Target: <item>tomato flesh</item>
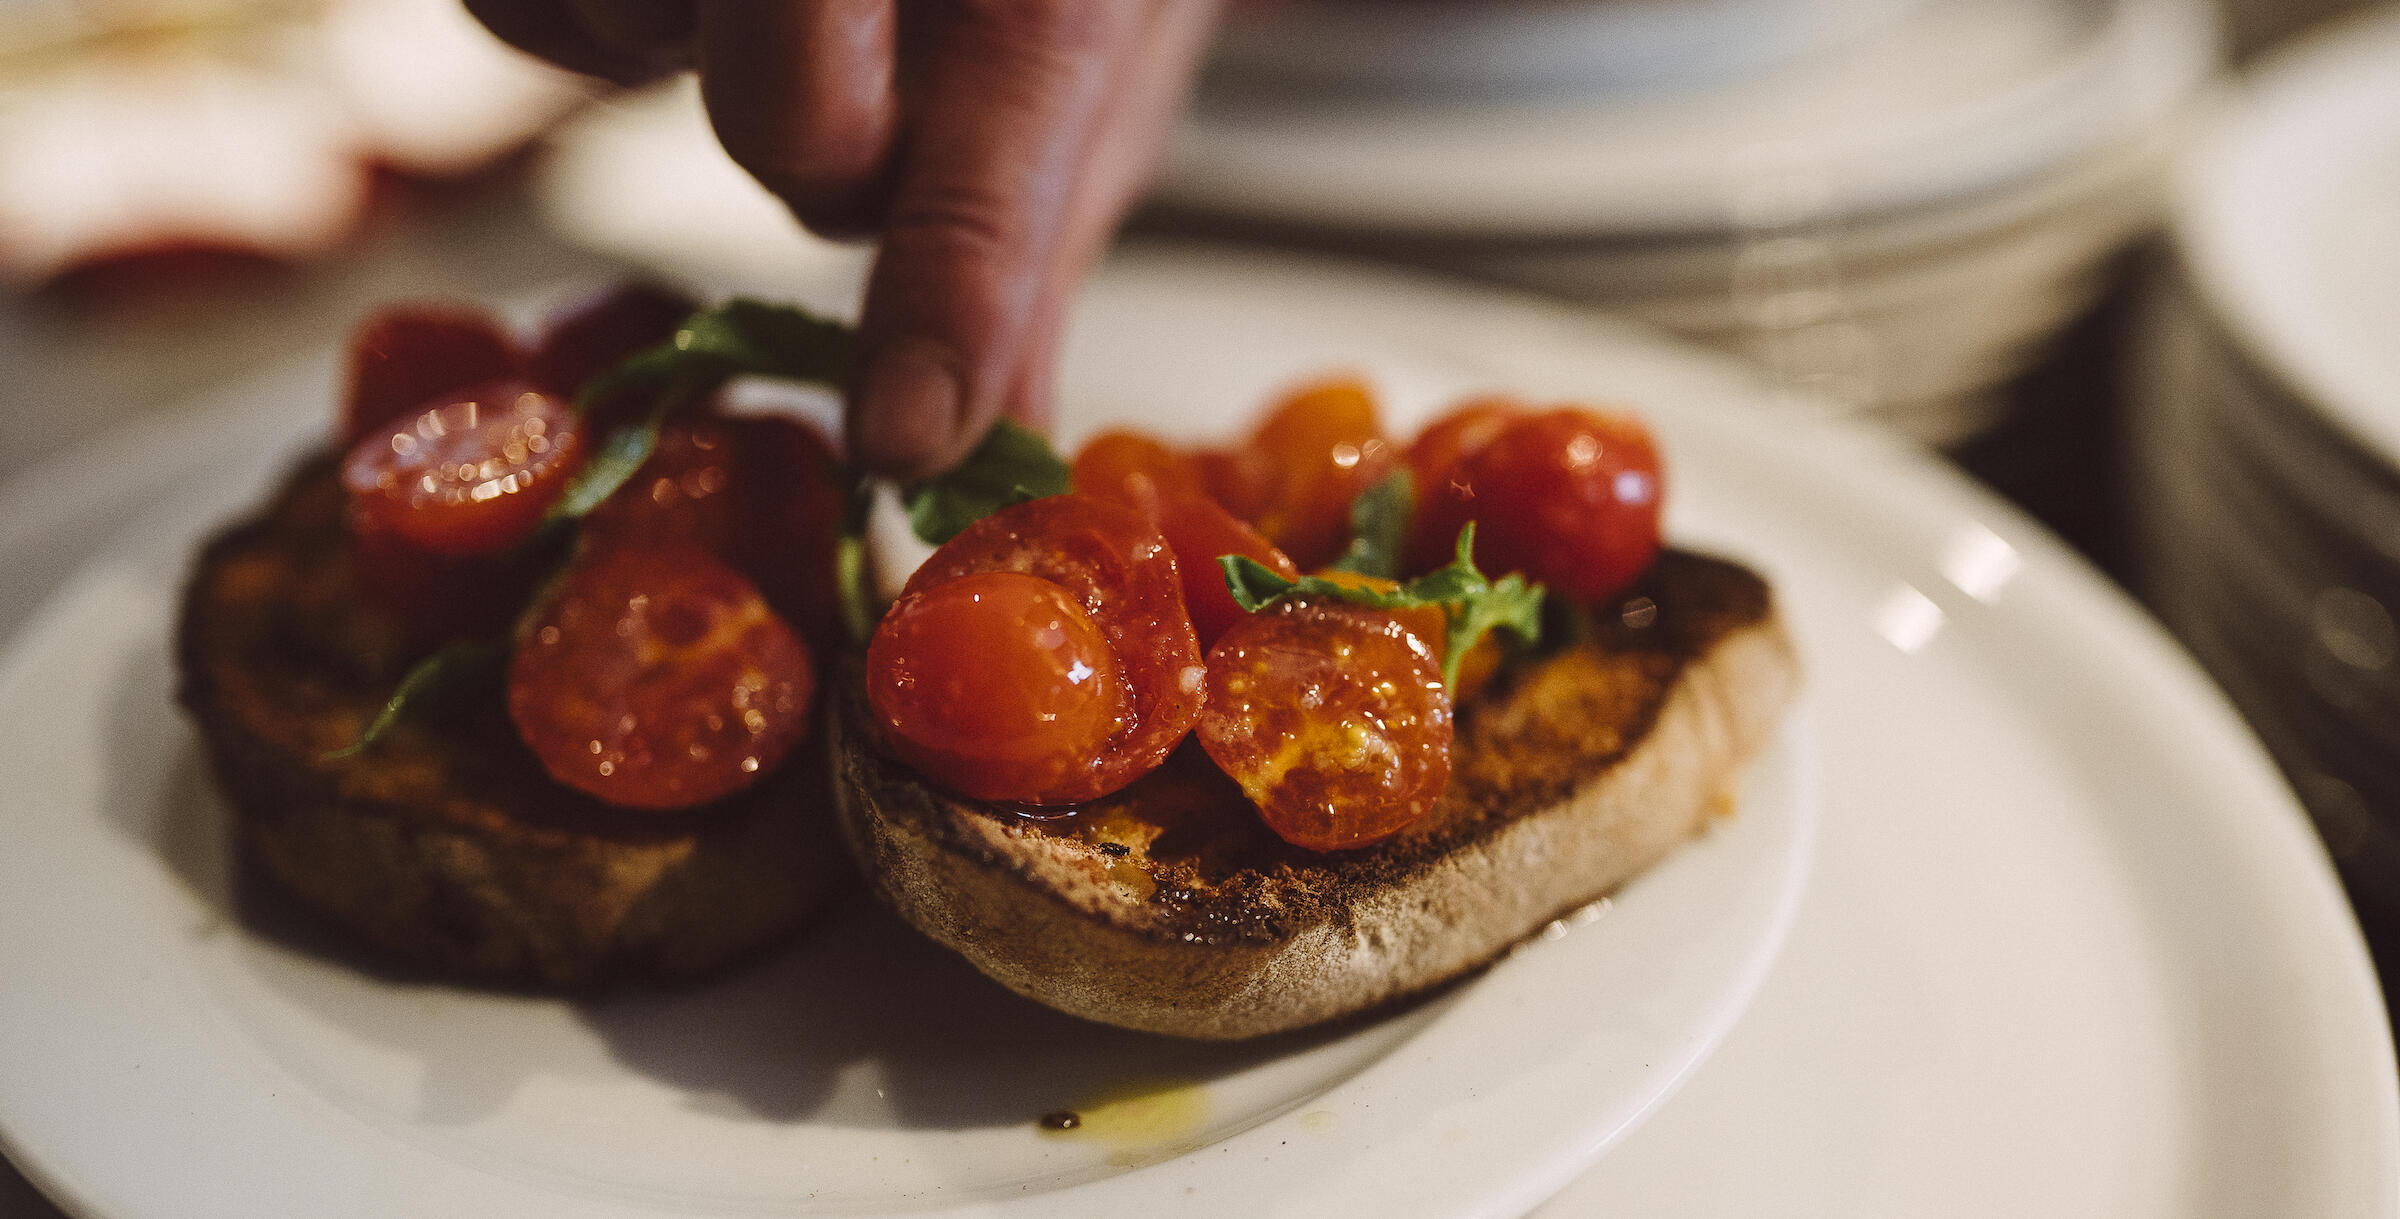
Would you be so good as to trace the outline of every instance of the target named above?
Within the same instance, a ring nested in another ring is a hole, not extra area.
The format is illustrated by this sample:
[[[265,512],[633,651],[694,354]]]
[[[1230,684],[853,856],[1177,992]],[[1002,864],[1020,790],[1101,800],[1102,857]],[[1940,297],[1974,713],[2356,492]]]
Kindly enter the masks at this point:
[[[1345,602],[1295,603],[1236,624],[1208,654],[1208,698],[1196,731],[1203,748],[1252,800],[1268,827],[1288,842],[1315,851],[1334,851],[1370,845],[1404,829],[1434,809],[1449,781],[1453,732],[1451,696],[1441,683],[1439,663],[1423,639],[1389,614]]]
[[[615,805],[661,811],[707,803],[742,790],[773,771],[807,732],[816,676],[809,650],[741,575],[694,546],[666,545],[590,550],[519,629],[506,685],[509,712],[524,742],[556,780]]]
[[[833,449],[808,424],[785,416],[703,417],[673,420],[662,427],[656,451],[626,484],[584,519],[584,536],[610,544],[685,542],[708,550],[755,582],[773,609],[821,650],[839,643],[839,608],[833,572],[844,504]]]
[[[1460,464],[1457,482],[1466,488],[1461,511],[1477,523],[1475,559],[1488,574],[1518,572],[1577,604],[1596,605],[1618,595],[1643,573],[1658,553],[1664,489],[1658,452],[1647,430],[1634,419],[1576,408],[1563,408],[1518,418]]]
[[[1017,572],[982,572],[909,593],[893,606],[870,641],[866,663],[869,698],[895,753],[934,782],[972,798],[1044,805],[1089,798],[1091,758],[1103,752],[1133,717],[1132,698],[1106,634],[1065,586]]]
[[[492,554],[530,536],[585,456],[580,424],[567,402],[512,379],[448,394],[424,411],[360,439],[346,457],[341,474],[362,530],[379,530],[431,551],[452,555]]]
[[[337,442],[346,449],[395,421],[419,413],[436,397],[478,385],[522,375],[525,359],[512,338],[489,314],[467,307],[437,304],[413,304],[390,307],[371,316],[353,333],[347,353],[342,414]]]
[[[1189,460],[1156,440],[1128,432],[1109,432],[1095,438],[1078,454],[1072,472],[1077,491],[1114,500],[1145,512],[1175,553],[1187,608],[1201,648],[1206,648],[1245,614],[1228,590],[1218,558],[1242,554],[1286,578],[1297,578],[1298,568],[1287,555],[1208,496]]]
[[[1173,553],[1161,535],[1133,509],[1088,495],[1065,493],[1006,507],[975,523],[938,549],[907,582],[903,597],[974,574],[1013,571],[1059,584],[1106,636],[1133,709],[1102,751],[1087,754],[1063,733],[1053,744],[1081,776],[1075,784],[1010,798],[1030,802],[1064,802],[1103,795],[1154,769],[1189,731],[1199,713],[1205,675]]]

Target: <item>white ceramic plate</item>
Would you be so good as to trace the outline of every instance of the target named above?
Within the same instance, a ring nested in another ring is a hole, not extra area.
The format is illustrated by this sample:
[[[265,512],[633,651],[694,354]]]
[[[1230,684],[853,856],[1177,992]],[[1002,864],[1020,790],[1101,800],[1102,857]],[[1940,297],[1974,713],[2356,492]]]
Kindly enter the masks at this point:
[[[2173,218],[2181,254],[2210,309],[2255,356],[2385,465],[2400,468],[2400,323],[2400,225],[2393,222],[2400,182],[2400,11],[2379,7],[2328,27],[2266,61],[2249,87],[2230,98],[2186,159],[2178,178]]]
[[[1104,334],[1078,333],[1067,383],[1074,400],[1130,414],[1241,394],[1333,356],[1366,364],[1412,396],[1448,380],[1617,397],[1649,409],[1669,444],[1676,529],[1766,560],[1807,651],[1826,796],[1818,859],[1786,949],[1748,1013],[1688,1084],[1544,1212],[1727,1217],[2400,1215],[2400,1100],[2381,1000],[2334,882],[2291,799],[2220,699],[2146,618],[2046,536],[1929,460],[1860,434],[1781,417],[1755,382],[1713,358],[1672,349],[1570,311],[1416,280],[1313,265],[1146,259],[1106,273],[1091,308],[1136,315],[1165,335],[1139,347],[1150,368],[1111,362]],[[1530,1189],[1461,1200],[1433,1161],[1392,1173],[1422,1204],[1376,1210],[1370,1198],[1301,1197],[1321,1213],[1506,1214],[1530,1201]],[[685,1104],[740,1105],[733,1077],[697,1075]],[[95,1187],[148,1173],[148,1159],[116,1154]],[[0,1113],[22,1114],[22,1087],[0,1087]],[[118,855],[155,872],[156,855],[131,842]],[[456,1106],[427,1114],[456,1128],[475,1120]],[[1212,428],[1223,404],[1186,426]]]
[[[763,966],[696,992],[575,1002],[467,992],[360,972],[274,901],[245,903],[232,881],[221,810],[188,729],[172,706],[167,643],[173,600],[194,535],[255,500],[319,397],[264,394],[210,430],[227,445],[184,469],[118,469],[131,484],[176,487],[59,591],[0,664],[0,816],[13,830],[0,881],[0,1130],[27,1175],[75,1209],[110,1217],[282,1214],[645,1215],[740,1213],[1323,1214],[1354,1207],[1461,1214],[1521,1212],[1552,1193],[1657,1105],[1727,1031],[1763,975],[1800,893],[1814,820],[1805,734],[1792,735],[1754,771],[1741,812],[1605,905],[1568,919],[1479,979],[1365,1025],[1229,1048],[1180,1043],[1081,1024],[1016,999],[862,902]],[[1239,315],[1240,287],[1139,269],[1111,280],[1083,313],[1066,391],[1082,427],[1138,405],[1229,428],[1285,376],[1340,360],[1370,360],[1416,413],[1487,379],[1482,370],[1341,332],[1279,333],[1271,351]],[[1060,1107],[1086,1112],[1088,1138],[1043,1135],[1034,1119]],[[1112,1096],[1138,1094],[1148,1117],[1109,1119]],[[1661,360],[1653,349],[1619,339],[1630,360]],[[1195,329],[1195,305],[1222,320]]]
[[[1541,236],[1668,233],[1773,226],[1934,202],[2058,168],[2149,128],[2189,95],[2214,62],[2213,12],[2201,0],[1935,0],[1870,36],[1718,88],[1662,97],[1428,103],[1203,96],[1178,133],[1158,190],[1165,201],[1209,213],[1346,230]]]

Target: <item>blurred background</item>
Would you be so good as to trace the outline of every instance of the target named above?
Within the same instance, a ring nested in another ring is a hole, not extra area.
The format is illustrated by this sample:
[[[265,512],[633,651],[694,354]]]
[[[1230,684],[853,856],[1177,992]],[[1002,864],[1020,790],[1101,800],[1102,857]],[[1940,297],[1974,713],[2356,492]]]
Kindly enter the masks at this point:
[[[2318,818],[2387,971],[2400,954],[2400,288],[2400,10],[2321,0],[1296,0],[1235,9],[1135,233],[1337,253],[1518,288],[1638,319],[1750,359],[1812,409],[1855,416],[1940,452],[2046,521],[2154,607],[2251,717]],[[852,281],[865,253],[807,238],[714,148],[688,81],[620,94],[547,70],[498,46],[451,0],[0,0],[0,539],[40,528],[43,479],[105,477],[109,437],[261,371],[330,349],[370,304],[400,297],[521,298],[606,279],[630,262],[701,282],[814,298]],[[18,588],[0,606],[20,616],[40,589]]]

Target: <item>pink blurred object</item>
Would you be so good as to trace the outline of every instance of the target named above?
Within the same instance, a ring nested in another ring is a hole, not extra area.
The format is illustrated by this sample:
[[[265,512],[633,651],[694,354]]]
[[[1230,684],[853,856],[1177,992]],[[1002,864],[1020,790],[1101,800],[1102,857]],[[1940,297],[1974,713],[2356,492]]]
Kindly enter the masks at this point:
[[[372,168],[427,178],[462,178],[489,167],[569,113],[589,95],[584,84],[502,47],[451,0],[334,0],[320,9],[221,8],[197,15],[161,7],[120,6],[28,46],[9,46],[9,29],[0,27],[0,53],[15,51],[39,65],[0,91],[0,281],[30,288],[100,262],[170,250],[210,250],[293,263],[329,254],[359,232],[369,212]]]

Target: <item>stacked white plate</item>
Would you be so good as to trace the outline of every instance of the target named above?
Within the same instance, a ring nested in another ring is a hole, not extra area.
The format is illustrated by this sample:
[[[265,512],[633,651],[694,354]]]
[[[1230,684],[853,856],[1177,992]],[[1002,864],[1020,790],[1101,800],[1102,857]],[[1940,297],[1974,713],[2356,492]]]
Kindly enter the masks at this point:
[[[2343,868],[2371,930],[2400,930],[2400,502],[2400,10],[2386,9],[2340,23],[2275,57],[2209,121],[2178,176],[2173,212],[2179,272],[2160,288],[2144,340],[2135,446],[2137,518],[2146,540],[2144,582],[2155,604],[2248,714],[2293,777]]]
[[[1513,283],[1640,317],[1760,360],[1782,381],[1942,444],[1965,439],[1994,420],[1994,390],[2097,294],[2108,258],[2155,220],[2158,181],[2183,114],[2217,58],[2214,23],[2206,0],[1799,0],[1618,5],[1524,0],[1438,17],[1417,6],[1379,6],[1395,66],[1375,75],[1337,53],[1322,29],[1356,13],[1352,3],[1323,0],[1271,10],[1266,32],[1239,26],[1178,140],[1159,193],[1173,213]],[[1408,31],[1434,24],[1462,51],[1449,73],[1418,67]],[[1612,19],[1637,50],[1600,55],[1586,26]],[[1546,67],[1512,73],[1490,42]]]

